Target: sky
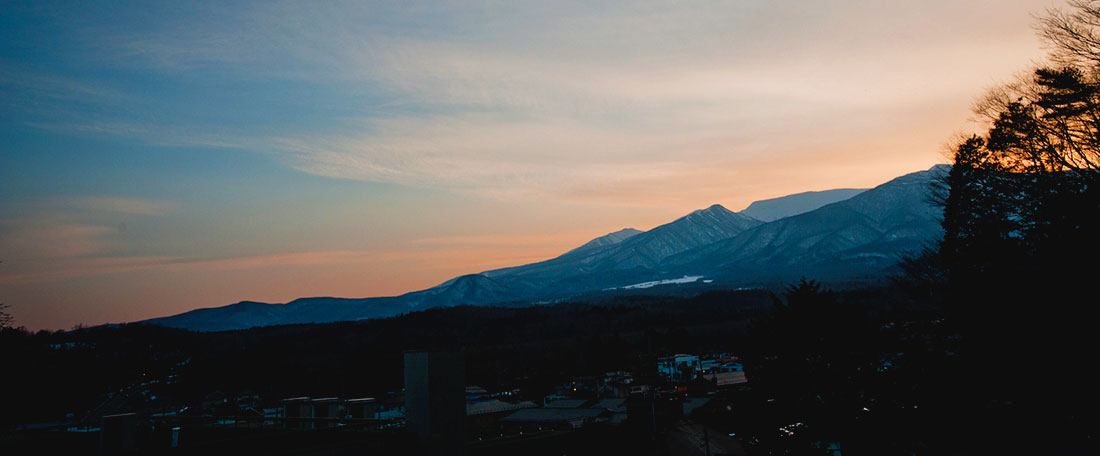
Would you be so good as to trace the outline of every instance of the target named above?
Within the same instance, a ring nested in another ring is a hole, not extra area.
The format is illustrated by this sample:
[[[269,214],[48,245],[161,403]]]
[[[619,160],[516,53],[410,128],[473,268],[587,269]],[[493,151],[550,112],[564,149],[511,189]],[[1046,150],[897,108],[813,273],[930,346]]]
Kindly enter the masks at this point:
[[[799,1],[374,2],[0,1],[0,297],[19,324],[35,330],[132,321],[247,300],[282,303],[303,296],[384,297],[433,286],[453,276],[551,258],[598,236],[627,227],[646,230],[715,203],[740,211],[752,201],[812,190],[869,187],[946,161],[944,150],[957,135],[977,131],[969,106],[987,90],[1012,79],[1045,54],[1033,30],[1034,16],[1063,3],[1051,0]]]

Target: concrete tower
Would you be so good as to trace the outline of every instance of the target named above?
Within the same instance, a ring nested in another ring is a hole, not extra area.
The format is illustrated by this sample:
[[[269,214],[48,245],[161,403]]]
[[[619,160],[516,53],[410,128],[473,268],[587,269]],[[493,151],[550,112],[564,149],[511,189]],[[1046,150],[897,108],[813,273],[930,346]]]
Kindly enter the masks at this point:
[[[432,352],[421,350],[411,350],[404,353],[404,371],[407,425],[408,429],[419,437],[428,455],[459,455],[464,453],[466,428],[464,363],[463,352]]]

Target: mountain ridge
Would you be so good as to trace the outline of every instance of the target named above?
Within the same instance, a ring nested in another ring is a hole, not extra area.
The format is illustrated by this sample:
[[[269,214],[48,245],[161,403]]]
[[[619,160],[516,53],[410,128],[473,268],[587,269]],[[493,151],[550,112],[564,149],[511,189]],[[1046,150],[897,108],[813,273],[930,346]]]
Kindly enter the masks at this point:
[[[595,238],[559,256],[539,262],[457,276],[431,288],[389,297],[355,298],[299,298],[282,305],[244,301],[226,306],[198,309],[176,315],[146,320],[142,322],[205,331],[214,331],[280,324],[313,323],[386,317],[423,309],[467,304],[482,305],[511,302],[551,302],[586,293],[648,282],[671,282],[683,276],[701,276],[730,287],[796,280],[800,274],[826,280],[876,280],[895,264],[902,251],[915,250],[941,235],[937,211],[931,201],[932,182],[949,168],[939,164],[931,169],[901,176],[869,190],[840,189],[854,194],[850,198],[829,202],[847,192],[807,192],[762,201],[781,201],[776,210],[799,212],[767,223],[742,212],[733,212],[718,203],[695,211],[647,231],[626,228]],[[825,202],[809,211],[801,210]]]
[[[756,201],[751,204],[739,213],[752,217],[764,222],[769,222],[811,211],[832,203],[845,200],[855,196],[867,190],[863,189],[844,188],[820,191],[808,191],[779,197]]]

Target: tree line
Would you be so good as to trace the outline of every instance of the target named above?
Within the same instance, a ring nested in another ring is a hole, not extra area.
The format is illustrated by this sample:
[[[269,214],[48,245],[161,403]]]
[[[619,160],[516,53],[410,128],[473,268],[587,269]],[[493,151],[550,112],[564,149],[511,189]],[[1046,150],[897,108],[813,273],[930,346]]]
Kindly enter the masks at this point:
[[[984,436],[993,439],[1016,435],[1015,440],[1058,447],[1059,443],[1095,441],[1095,417],[1097,377],[1089,365],[1096,332],[1093,316],[1098,298],[1094,287],[1100,250],[1100,1],[1072,0],[1067,10],[1051,9],[1038,19],[1036,30],[1051,54],[1026,75],[989,92],[975,103],[974,113],[986,122],[987,131],[961,139],[953,148],[953,166],[944,183],[944,240],[925,260],[935,266],[909,264],[912,270],[924,272],[925,283],[938,290],[938,296],[963,339],[963,348],[968,362],[960,377],[974,407],[990,410]]]

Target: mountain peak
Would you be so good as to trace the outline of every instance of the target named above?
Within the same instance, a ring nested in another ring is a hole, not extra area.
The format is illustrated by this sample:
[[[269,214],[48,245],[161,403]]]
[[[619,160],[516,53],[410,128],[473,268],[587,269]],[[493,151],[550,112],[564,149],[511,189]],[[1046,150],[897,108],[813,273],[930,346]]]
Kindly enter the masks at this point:
[[[732,224],[736,226],[738,232],[760,223],[760,221],[750,216],[743,214],[731,211],[720,204],[714,204],[704,209],[697,209],[675,221],[660,227],[655,228],[654,230],[662,229],[666,226],[673,225],[680,223],[685,223],[709,225],[727,225]]]
[[[665,258],[678,253],[720,240],[732,237],[761,223],[753,218],[732,212],[719,204],[715,204],[707,208],[696,210],[680,218],[633,237],[621,244],[622,248],[608,258],[605,267],[612,269],[651,268]]]
[[[692,212],[695,213],[733,213],[730,211],[726,208],[720,204],[714,204],[704,209],[700,209]]]

